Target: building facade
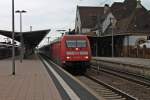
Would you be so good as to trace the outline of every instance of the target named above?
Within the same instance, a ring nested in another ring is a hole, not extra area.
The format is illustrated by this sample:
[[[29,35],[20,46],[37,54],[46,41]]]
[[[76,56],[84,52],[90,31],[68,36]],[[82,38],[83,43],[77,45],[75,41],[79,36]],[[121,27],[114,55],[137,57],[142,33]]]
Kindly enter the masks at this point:
[[[98,7],[95,9],[95,7],[77,7],[76,26],[75,24],[76,28],[75,27],[76,33],[89,35],[89,38],[92,44],[93,56],[112,56],[112,37],[114,38],[113,42],[114,56],[120,56],[139,57],[150,58],[150,55],[149,48],[141,48],[139,45],[145,42],[149,39],[150,35],[150,14],[148,10],[142,5],[140,0],[126,0],[123,2],[114,2],[110,7],[107,4],[103,7]],[[94,14],[93,11],[97,12],[95,11],[96,9],[98,13]],[[78,33],[78,29],[79,27],[79,31]]]

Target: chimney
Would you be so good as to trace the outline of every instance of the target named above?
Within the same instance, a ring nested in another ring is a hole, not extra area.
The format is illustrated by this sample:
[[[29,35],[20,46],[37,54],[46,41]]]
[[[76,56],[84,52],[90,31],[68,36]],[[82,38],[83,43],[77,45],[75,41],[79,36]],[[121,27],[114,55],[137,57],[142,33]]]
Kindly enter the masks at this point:
[[[137,0],[137,7],[135,8],[142,8],[141,1],[142,0]]]
[[[104,9],[104,14],[107,14],[108,13],[110,9],[108,4],[105,4]]]

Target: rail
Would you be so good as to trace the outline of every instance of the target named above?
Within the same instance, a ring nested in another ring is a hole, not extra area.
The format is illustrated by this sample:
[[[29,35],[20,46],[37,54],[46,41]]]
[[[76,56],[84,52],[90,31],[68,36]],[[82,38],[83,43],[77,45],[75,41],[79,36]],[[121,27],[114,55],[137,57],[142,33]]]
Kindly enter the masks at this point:
[[[125,98],[127,100],[138,100],[138,99],[120,90],[105,83],[91,76],[87,75],[85,75],[86,77],[92,80],[97,83],[102,85],[107,88],[113,91],[121,96],[123,97],[121,98]]]

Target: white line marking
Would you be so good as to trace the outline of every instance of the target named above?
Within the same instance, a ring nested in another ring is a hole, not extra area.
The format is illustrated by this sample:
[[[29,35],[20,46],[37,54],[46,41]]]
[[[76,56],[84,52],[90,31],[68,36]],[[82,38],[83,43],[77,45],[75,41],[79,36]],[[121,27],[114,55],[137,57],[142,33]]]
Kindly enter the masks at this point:
[[[64,89],[71,99],[72,100],[80,100],[80,99],[76,94],[70,87],[62,78],[51,66],[50,68],[50,65],[43,59],[44,62],[48,67],[57,79],[61,85]]]

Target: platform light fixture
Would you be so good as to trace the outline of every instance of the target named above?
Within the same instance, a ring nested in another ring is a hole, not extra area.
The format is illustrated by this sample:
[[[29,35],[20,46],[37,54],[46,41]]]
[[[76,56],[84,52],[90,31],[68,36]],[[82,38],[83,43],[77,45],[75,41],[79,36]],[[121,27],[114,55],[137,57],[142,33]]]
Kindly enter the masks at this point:
[[[116,19],[114,18],[110,18],[110,22],[112,29],[112,35],[111,33],[112,37],[112,57],[114,57],[114,27],[115,29]]]
[[[22,10],[18,10],[15,12],[20,14],[20,35],[21,49],[20,60],[21,64],[24,56],[24,43],[22,29],[22,13],[26,13],[28,11]]]
[[[14,42],[15,32],[14,33],[15,30],[15,26],[14,19],[15,21],[14,12],[14,0],[12,0],[12,75],[15,75],[15,48],[14,44],[15,40]]]

